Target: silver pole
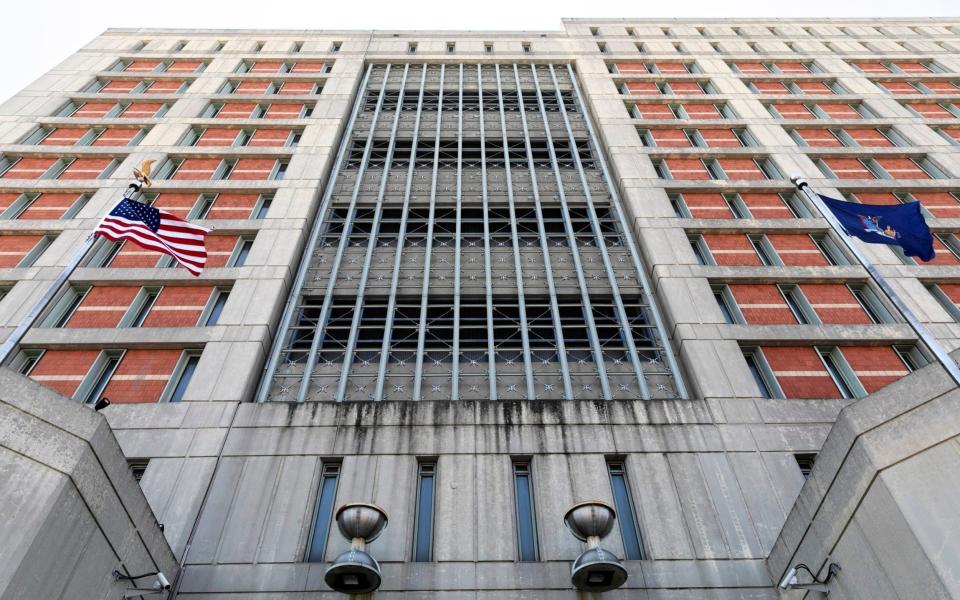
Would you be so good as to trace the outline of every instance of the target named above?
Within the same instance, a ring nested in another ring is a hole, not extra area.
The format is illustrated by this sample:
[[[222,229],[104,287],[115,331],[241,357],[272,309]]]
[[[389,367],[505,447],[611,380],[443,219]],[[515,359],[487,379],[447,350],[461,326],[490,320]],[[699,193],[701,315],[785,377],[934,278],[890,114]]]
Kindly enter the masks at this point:
[[[960,368],[940,343],[919,320],[890,285],[885,278],[855,244],[831,211],[803,178],[799,176],[792,176],[791,180],[805,195],[827,221],[845,245],[898,310],[941,365],[943,366],[957,384],[960,385]]]
[[[57,295],[62,287],[82,261],[97,239],[92,233],[87,238],[68,263],[58,275],[41,297],[30,309],[0,347],[0,364],[4,364],[10,357],[28,331],[40,315]],[[140,191],[140,182],[130,183],[122,199],[131,199],[134,193]]]

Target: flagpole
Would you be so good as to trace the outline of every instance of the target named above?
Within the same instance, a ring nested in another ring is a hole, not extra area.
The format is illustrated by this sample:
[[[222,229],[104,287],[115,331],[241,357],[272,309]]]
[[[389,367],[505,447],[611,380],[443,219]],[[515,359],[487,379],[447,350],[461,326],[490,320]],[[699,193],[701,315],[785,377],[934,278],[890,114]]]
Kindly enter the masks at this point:
[[[790,179],[827,221],[847,248],[851,252],[893,304],[940,364],[944,367],[956,383],[960,386],[960,368],[942,345],[920,321],[883,276],[857,246],[831,211],[803,178],[799,176],[794,176]]]
[[[5,364],[18,346],[24,336],[40,315],[57,295],[62,287],[82,261],[97,239],[92,232],[67,264],[39,299],[34,304],[7,338],[0,346],[0,365]],[[141,190],[141,185],[149,185],[149,179],[137,177],[130,183],[121,200],[126,199],[132,199],[133,195]]]

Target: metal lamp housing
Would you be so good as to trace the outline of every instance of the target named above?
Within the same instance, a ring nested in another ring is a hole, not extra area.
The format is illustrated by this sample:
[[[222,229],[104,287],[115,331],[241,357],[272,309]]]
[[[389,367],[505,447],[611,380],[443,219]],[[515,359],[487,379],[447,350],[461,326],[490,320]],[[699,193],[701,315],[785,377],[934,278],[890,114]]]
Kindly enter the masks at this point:
[[[600,540],[612,531],[616,515],[612,507],[602,501],[590,501],[576,504],[564,515],[564,524],[577,539],[588,544],[588,549],[577,557],[571,568],[571,581],[577,589],[586,592],[603,592],[615,589],[623,585],[628,577],[627,571],[616,556],[600,547]]]
[[[386,526],[388,521],[385,511],[376,505],[364,503],[352,503],[341,506],[338,510],[335,517],[340,533],[346,538],[351,540],[351,549],[338,555],[324,573],[324,581],[333,590],[348,594],[363,594],[373,592],[380,586],[382,579],[380,565],[365,549],[366,544],[376,539]]]

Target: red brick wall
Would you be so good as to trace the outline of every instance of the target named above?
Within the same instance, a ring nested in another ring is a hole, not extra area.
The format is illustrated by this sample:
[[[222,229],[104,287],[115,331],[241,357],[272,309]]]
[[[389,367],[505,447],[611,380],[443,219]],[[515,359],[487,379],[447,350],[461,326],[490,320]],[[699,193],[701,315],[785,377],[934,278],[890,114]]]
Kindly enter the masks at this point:
[[[673,179],[678,180],[709,180],[710,176],[700,159],[692,158],[688,159],[676,158],[664,159],[665,162]]]
[[[89,131],[89,128],[83,127],[59,127],[53,129],[41,143],[41,145],[60,145],[69,146],[75,143]]]
[[[78,118],[99,118],[104,116],[112,109],[115,104],[112,102],[87,102],[82,104],[72,116]]]
[[[19,217],[19,219],[59,219],[74,203],[78,199],[78,194],[72,193],[44,193],[37,197],[34,201]]]
[[[206,246],[208,257],[206,268],[224,267],[236,246],[239,236],[233,235],[208,235],[206,238]]]
[[[132,102],[122,114],[121,118],[152,118],[162,106],[162,102]]]
[[[199,287],[187,286],[172,287],[168,286],[163,289],[143,323],[142,327],[193,327],[197,325],[200,316],[205,307],[214,288],[206,286]]]
[[[72,162],[57,179],[63,180],[96,179],[113,160],[112,158],[106,157],[104,158],[78,158]]]
[[[46,350],[29,375],[31,378],[67,396],[72,396],[88,371],[100,353],[98,349],[86,349],[82,350]]]
[[[703,237],[717,265],[725,266],[729,265],[756,266],[762,265],[748,237],[742,234],[720,234],[704,233]]]
[[[779,234],[769,233],[767,237],[786,266],[825,266],[830,264],[809,236],[801,234]]]
[[[297,119],[302,111],[304,106],[302,103],[275,103],[270,105],[266,113],[265,118],[272,119]]]
[[[264,180],[268,178],[276,163],[276,159],[272,158],[241,158],[237,162],[228,179],[233,180]]]
[[[802,291],[822,322],[826,324],[871,324],[871,320],[846,285],[838,283],[805,283],[800,286]]]
[[[144,350],[127,350],[105,390],[103,395],[109,397],[112,403],[150,403],[158,401],[182,353],[181,350],[142,349]]]
[[[868,393],[872,393],[910,373],[903,362],[891,347],[881,346],[872,347],[862,346],[844,346],[839,348],[849,364]]]
[[[259,198],[259,194],[249,194],[221,193],[217,197],[207,217],[209,219],[245,219],[249,218]]]
[[[28,157],[22,158],[7,171],[2,177],[4,179],[37,179],[52,166],[57,159],[50,157],[43,157],[35,158]]]
[[[778,194],[772,193],[750,193],[742,193],[741,197],[743,201],[747,206],[754,218],[759,219],[791,219],[795,217]]]
[[[66,325],[67,328],[111,328],[116,327],[140,290],[140,287],[126,286],[96,286],[90,289]]]
[[[747,324],[756,325],[783,324],[797,324],[797,321],[776,285],[772,284],[730,284],[729,288]]]
[[[152,268],[156,266],[159,260],[162,255],[155,251],[146,249],[127,241],[125,241],[109,265],[109,268]]]
[[[786,398],[797,399],[816,399],[841,398],[840,393],[823,364],[815,349],[807,346],[778,346],[776,347],[763,347],[762,351]]]
[[[255,103],[228,102],[223,105],[216,118],[220,119],[247,118],[251,115],[256,105]]]
[[[2,235],[0,238],[0,268],[10,268],[15,267],[34,246],[38,243],[42,236],[38,235]]]

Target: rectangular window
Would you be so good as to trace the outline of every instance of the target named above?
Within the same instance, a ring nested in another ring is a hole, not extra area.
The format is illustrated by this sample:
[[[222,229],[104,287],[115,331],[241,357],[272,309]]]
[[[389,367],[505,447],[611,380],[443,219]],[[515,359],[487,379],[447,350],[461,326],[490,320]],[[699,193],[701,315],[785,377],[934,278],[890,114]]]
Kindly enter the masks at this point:
[[[25,268],[33,266],[34,264],[48,247],[52,244],[54,238],[51,236],[43,236],[25,256],[21,260],[16,266],[16,268]]]
[[[448,54],[452,54],[456,52],[456,46],[455,42],[448,42],[446,48],[447,48],[447,52]]]
[[[131,474],[135,480],[135,481],[140,482],[144,476],[149,464],[149,459],[128,459],[127,463]]]
[[[522,44],[522,49],[524,53],[530,53],[532,52],[532,48],[531,43],[527,42],[526,42]],[[606,50],[604,49],[600,51],[604,52]]]
[[[261,195],[252,213],[251,218],[257,220],[261,220],[265,218],[268,213],[272,203],[273,197],[266,195]]]
[[[289,159],[281,159],[277,161],[277,162],[272,172],[269,177],[270,180],[280,180],[284,179],[289,163]]]
[[[161,401],[174,402],[178,402],[182,401],[198,365],[200,358],[200,353],[196,351],[186,351],[182,356],[178,365],[168,383]]]
[[[767,266],[783,266],[774,248],[765,235],[751,235],[747,237],[758,256],[762,265]]]
[[[430,562],[432,558],[434,498],[436,471],[436,462],[420,462],[418,469],[418,478],[414,530],[413,562]]]
[[[484,49],[485,53],[489,53],[487,54],[493,53],[494,49],[494,44],[492,43],[485,43],[484,45]]]
[[[229,290],[225,289],[217,288],[213,292],[203,313],[200,318],[201,326],[213,326],[217,324],[229,297]]]
[[[794,457],[802,475],[805,480],[809,478],[815,463],[816,457],[816,453],[802,453],[800,454],[794,454]]]
[[[960,322],[960,309],[938,284],[926,284],[926,289],[941,305],[954,321]]]
[[[742,351],[745,360],[762,398],[784,398],[783,394],[778,385],[775,377],[759,348],[744,348]]]
[[[305,559],[308,562],[323,562],[335,504],[338,480],[341,467],[340,463],[330,463],[324,462],[321,467],[321,477],[313,523]]]
[[[535,509],[530,462],[523,462],[513,462],[515,492],[516,528],[517,533],[518,555],[520,561],[538,561],[538,549],[536,537],[536,528]]]
[[[410,54],[416,54],[418,45],[416,42],[411,42],[409,43],[408,44],[407,53]]]
[[[619,460],[608,462],[608,470],[610,478],[617,519],[619,523],[624,547],[624,555],[627,560],[641,560],[646,558],[643,548],[641,535],[623,462]]]
[[[161,288],[145,288],[141,289],[128,309],[126,313],[119,323],[119,327],[140,327],[146,318],[160,293]]]
[[[867,395],[865,390],[860,383],[855,374],[838,348],[834,347],[817,347],[817,352],[827,371],[840,392],[842,397],[846,399],[861,398]]]
[[[824,234],[816,235],[809,236],[823,255],[832,266],[846,265],[850,264],[844,253],[833,239]]]
[[[778,288],[794,316],[800,324],[819,324],[820,321],[815,312],[798,286],[790,284],[778,284]]]
[[[726,323],[731,324],[742,324],[745,322],[738,308],[735,300],[727,285],[723,284],[716,284],[711,286],[712,292],[720,310],[724,317]]]
[[[894,318],[884,305],[880,298],[870,287],[865,284],[848,284],[848,288],[857,300],[860,305],[867,314],[873,323],[877,324],[886,323],[895,323]]]
[[[696,235],[687,237],[692,249],[699,265],[714,265],[716,264],[702,235]]]
[[[234,251],[227,264],[228,267],[240,267],[244,266],[247,259],[252,248],[253,243],[253,239],[245,238],[240,238]]]
[[[99,400],[121,360],[123,355],[123,350],[104,350],[95,361],[74,394],[73,399],[85,404],[93,404]]]
[[[41,323],[40,327],[60,328],[64,327],[81,303],[91,287],[87,286],[71,286],[66,289],[45,318]]]

